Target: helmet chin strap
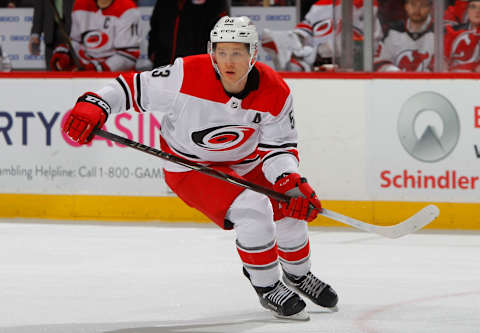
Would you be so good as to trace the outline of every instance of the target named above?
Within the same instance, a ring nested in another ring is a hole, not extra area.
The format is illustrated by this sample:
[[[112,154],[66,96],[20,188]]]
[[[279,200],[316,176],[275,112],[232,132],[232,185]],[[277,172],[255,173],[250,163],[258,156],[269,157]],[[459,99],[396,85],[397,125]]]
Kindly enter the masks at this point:
[[[241,77],[241,78],[234,82],[234,85],[236,85],[246,78],[248,75],[250,71],[246,71],[248,72]]]
[[[245,73],[242,77],[237,80],[238,81],[233,82],[234,87],[235,86],[248,76],[248,75],[250,71],[250,70],[246,72],[248,73]],[[215,69],[220,77],[221,78],[226,79],[224,75],[223,76],[219,70],[218,71],[218,67],[216,64],[214,65]]]
[[[236,85],[248,76],[248,75],[252,69],[255,63],[254,61],[252,64],[252,61],[254,57],[251,57],[250,61],[249,62],[249,68],[247,72],[239,79],[235,82],[234,81],[234,85]]]

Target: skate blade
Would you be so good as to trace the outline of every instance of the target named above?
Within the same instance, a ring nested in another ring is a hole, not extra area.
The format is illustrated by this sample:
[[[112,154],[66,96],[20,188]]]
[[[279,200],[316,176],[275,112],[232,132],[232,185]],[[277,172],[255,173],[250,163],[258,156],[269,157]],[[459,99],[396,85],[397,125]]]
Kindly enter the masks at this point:
[[[283,316],[277,313],[272,311],[273,312],[275,317],[281,319],[299,321],[306,321],[310,320],[310,317],[308,313],[307,313],[304,308],[303,310],[295,314],[288,316]]]

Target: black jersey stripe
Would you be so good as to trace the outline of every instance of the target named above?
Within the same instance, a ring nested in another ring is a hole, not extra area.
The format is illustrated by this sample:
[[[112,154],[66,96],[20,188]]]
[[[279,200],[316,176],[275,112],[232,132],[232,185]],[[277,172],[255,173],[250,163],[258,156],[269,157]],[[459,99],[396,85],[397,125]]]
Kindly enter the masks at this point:
[[[123,57],[133,62],[137,62],[135,61],[138,59],[133,56],[127,53],[123,52],[117,52],[118,55]]]
[[[136,82],[136,90],[137,104],[139,108],[142,112],[146,112],[146,111],[142,105],[141,100],[141,83],[140,74],[136,74],[135,76]]]
[[[297,143],[284,143],[286,144],[278,145],[274,145],[262,144],[258,144],[258,147],[261,148],[268,148],[272,149],[285,148],[292,147],[296,148],[297,147]]]
[[[129,110],[131,106],[130,101],[130,96],[127,88],[123,80],[118,77],[116,79],[117,81],[120,85],[123,91],[124,91],[126,103],[126,110]]]
[[[117,48],[114,50],[140,50],[140,47],[136,46],[132,46],[130,47],[125,47]]]
[[[264,162],[269,159],[273,157],[277,156],[281,154],[289,154],[295,157],[296,158],[295,154],[292,153],[287,151],[279,151],[281,152],[276,152],[268,155],[263,159],[263,163]]]

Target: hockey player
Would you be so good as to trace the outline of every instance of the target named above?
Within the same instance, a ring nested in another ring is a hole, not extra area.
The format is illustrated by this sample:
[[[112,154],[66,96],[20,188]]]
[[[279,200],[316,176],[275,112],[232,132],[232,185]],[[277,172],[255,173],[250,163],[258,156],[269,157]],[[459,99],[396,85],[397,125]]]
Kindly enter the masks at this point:
[[[334,54],[334,48],[340,49],[340,35],[342,22],[341,17],[341,1],[337,0],[319,0],[313,4],[305,16],[304,20],[299,23],[293,31],[272,31],[265,29],[262,35],[262,46],[272,57],[274,63],[277,70],[300,71],[311,71],[313,65],[318,57],[323,58],[332,58]],[[353,40],[358,41],[363,41],[363,0],[353,0]],[[380,24],[376,15],[378,6],[377,1],[374,1],[374,38],[377,43],[383,36]]]
[[[88,143],[93,129],[102,126],[110,114],[132,109],[138,112],[156,111],[162,113],[160,143],[163,151],[200,163],[286,194],[292,197],[288,203],[280,203],[260,194],[168,162],[164,167],[165,182],[184,202],[202,212],[223,229],[236,231],[236,246],[243,264],[243,271],[253,285],[262,305],[279,317],[300,320],[308,319],[304,302],[297,292],[302,294],[318,305],[330,308],[337,304],[338,299],[334,290],[310,272],[310,249],[306,221],[312,221],[322,209],[321,204],[307,180],[299,175],[298,166],[297,136],[290,89],[277,73],[266,65],[256,62],[258,37],[255,27],[247,17],[225,17],[220,19],[211,32],[208,54],[177,58],[174,64],[141,73],[125,73],[97,92],[88,92],[80,97],[64,125],[64,131],[74,140],[81,144]],[[283,272],[283,280],[291,289],[280,280],[279,263]]]
[[[433,22],[431,15],[432,5],[432,0],[407,0],[405,3],[405,10],[407,14],[407,20],[404,22],[397,22],[392,24],[384,39],[379,45],[374,61],[374,71],[397,71],[420,72],[429,72],[433,70],[434,41]]]
[[[468,23],[455,26],[447,26],[446,28],[444,53],[447,61],[449,71],[460,72],[480,72],[480,0],[470,0],[468,2],[467,13]]]
[[[133,70],[140,53],[140,37],[139,33],[140,15],[137,7],[133,0],[76,0],[73,8],[72,17],[71,39],[75,54],[84,70],[103,71],[118,71]],[[51,70],[66,71],[75,69],[75,63],[70,54],[67,46],[62,44],[55,48],[50,64]]]

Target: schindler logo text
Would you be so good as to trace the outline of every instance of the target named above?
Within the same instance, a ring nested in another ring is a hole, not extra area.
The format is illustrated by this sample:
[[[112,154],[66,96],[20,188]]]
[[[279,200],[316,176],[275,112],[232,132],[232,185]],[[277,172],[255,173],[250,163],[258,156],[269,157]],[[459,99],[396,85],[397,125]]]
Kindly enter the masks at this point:
[[[460,125],[458,116],[456,110],[447,98],[435,92],[420,92],[407,100],[402,106],[398,119],[397,128],[399,139],[405,150],[415,159],[425,162],[436,162],[444,159],[453,151],[458,141],[460,133]]]

